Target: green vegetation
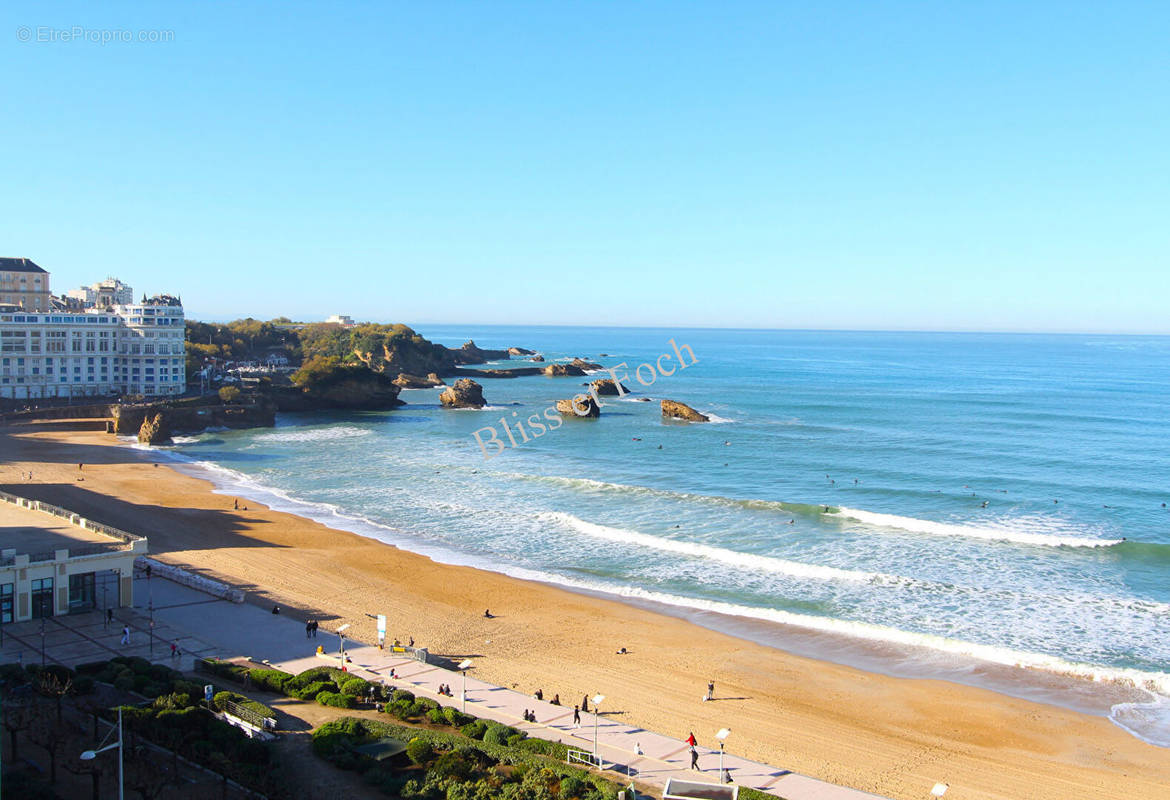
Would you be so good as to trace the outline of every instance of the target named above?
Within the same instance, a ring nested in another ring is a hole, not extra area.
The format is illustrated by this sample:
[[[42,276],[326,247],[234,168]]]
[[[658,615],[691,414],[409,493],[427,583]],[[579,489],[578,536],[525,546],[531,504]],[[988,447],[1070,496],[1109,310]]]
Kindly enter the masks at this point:
[[[223,403],[231,403],[236,402],[240,399],[241,393],[240,389],[234,386],[223,386],[218,391],[218,396]]]
[[[597,775],[561,763],[562,754],[544,754],[525,747],[470,739],[459,733],[429,730],[353,718],[344,718],[322,726],[313,735],[314,753],[341,768],[360,771],[367,782],[389,796],[431,800],[598,800],[614,798],[620,787]],[[357,752],[355,748],[385,738],[405,742],[408,765],[394,759],[378,762]],[[490,723],[484,730],[498,728],[508,730],[507,726]]]
[[[259,702],[237,693],[229,691],[219,691],[213,695],[213,705],[218,710],[223,711],[227,702],[233,703],[266,718],[275,718],[276,714],[271,708]]]

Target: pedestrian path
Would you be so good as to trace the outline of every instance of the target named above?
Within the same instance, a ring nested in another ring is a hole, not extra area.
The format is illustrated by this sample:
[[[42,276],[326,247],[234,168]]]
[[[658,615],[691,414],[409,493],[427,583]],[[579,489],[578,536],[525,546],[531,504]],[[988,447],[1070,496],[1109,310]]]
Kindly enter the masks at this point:
[[[139,577],[135,579],[135,609],[117,609],[115,621],[107,625],[101,612],[46,619],[42,640],[40,620],[4,626],[0,662],[15,660],[73,665],[123,655],[137,655],[189,671],[193,658],[249,658],[294,673],[315,666],[337,663],[338,636],[322,628],[319,638],[306,639],[304,622],[248,604],[234,604],[169,581]],[[698,772],[692,771],[687,743],[606,717],[604,702],[600,714],[582,713],[580,726],[573,724],[573,706],[560,706],[475,679],[473,667],[467,675],[351,641],[347,643],[348,669],[358,675],[460,708],[466,677],[466,710],[469,714],[507,724],[536,737],[558,741],[592,754],[596,735],[596,754],[609,769],[644,784],[663,788],[669,778],[719,782],[720,755],[713,731],[694,731],[699,743]],[[772,792],[790,800],[873,800],[877,796],[734,756],[734,729],[722,764],[736,784]],[[131,627],[131,645],[120,645],[122,624]],[[438,695],[439,684],[450,685],[455,698]],[[170,658],[170,642],[176,642],[183,656]],[[327,659],[314,654],[318,644],[333,655]],[[537,723],[523,720],[524,710],[534,711]]]

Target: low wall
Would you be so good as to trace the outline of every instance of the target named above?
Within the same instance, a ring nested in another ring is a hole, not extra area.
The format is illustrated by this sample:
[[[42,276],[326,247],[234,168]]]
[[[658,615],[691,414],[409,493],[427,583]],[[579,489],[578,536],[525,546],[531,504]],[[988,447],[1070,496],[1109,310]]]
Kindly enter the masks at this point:
[[[137,567],[144,568],[149,564],[151,571],[151,575],[160,577],[217,597],[228,600],[234,603],[243,603],[245,598],[244,591],[192,572],[151,559],[144,557],[138,557],[135,562]]]

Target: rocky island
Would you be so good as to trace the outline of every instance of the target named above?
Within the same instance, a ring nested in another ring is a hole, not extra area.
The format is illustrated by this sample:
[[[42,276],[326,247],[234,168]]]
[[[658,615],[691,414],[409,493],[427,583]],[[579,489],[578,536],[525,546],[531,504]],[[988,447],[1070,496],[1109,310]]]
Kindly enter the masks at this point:
[[[683,403],[666,399],[661,400],[661,414],[665,418],[677,419],[692,422],[708,422],[710,418],[687,405]]]
[[[486,403],[482,391],[481,385],[467,378],[460,378],[452,386],[448,386],[439,396],[441,406],[449,408],[482,408]]]

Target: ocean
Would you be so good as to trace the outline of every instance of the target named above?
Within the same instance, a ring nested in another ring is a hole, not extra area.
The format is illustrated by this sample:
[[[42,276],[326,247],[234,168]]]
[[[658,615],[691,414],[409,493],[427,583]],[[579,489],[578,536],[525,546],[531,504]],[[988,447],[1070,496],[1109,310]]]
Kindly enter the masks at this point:
[[[282,414],[275,429],[212,432],[177,440],[171,456],[226,490],[432,557],[616,597],[783,649],[891,674],[948,679],[1104,715],[1147,742],[1170,747],[1170,361],[1168,337],[535,327],[419,326],[419,334],[454,347],[472,337],[483,348],[528,347],[555,364],[579,356],[608,366],[626,362],[628,398],[604,398],[599,420],[569,419],[554,430],[513,427],[597,377],[479,379],[489,406],[479,411],[442,409],[435,390],[404,390],[405,407],[385,413]],[[675,353],[673,339],[690,364],[643,387],[633,369]],[[713,417],[709,424],[663,421],[657,401],[664,397],[684,402]],[[481,448],[491,426],[505,446]]]

